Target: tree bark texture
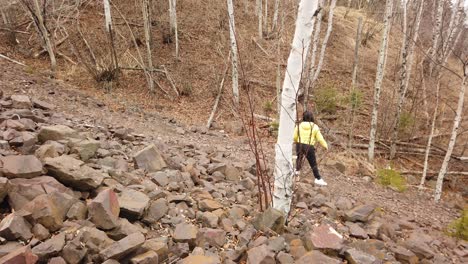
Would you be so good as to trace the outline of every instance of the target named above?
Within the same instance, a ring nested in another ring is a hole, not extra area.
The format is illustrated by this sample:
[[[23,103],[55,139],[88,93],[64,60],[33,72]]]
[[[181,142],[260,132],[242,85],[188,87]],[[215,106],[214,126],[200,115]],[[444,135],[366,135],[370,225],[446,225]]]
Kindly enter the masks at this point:
[[[234,14],[233,1],[231,0],[227,0],[228,12],[230,32],[231,49],[232,57],[232,83],[234,102],[237,106],[239,103],[239,96],[238,73],[238,51],[236,37],[235,21]]]

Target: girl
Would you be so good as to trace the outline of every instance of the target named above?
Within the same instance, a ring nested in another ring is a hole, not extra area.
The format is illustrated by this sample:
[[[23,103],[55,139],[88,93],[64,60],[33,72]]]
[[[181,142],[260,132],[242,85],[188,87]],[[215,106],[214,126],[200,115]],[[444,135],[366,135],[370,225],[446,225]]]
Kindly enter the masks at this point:
[[[303,115],[303,121],[299,125],[295,127],[294,136],[294,141],[296,144],[297,161],[296,164],[296,174],[298,174],[302,166],[302,162],[305,156],[309,163],[315,177],[315,184],[325,186],[328,184],[321,178],[317,165],[315,150],[315,143],[318,142],[326,149],[328,150],[328,146],[322,135],[318,126],[314,122],[314,118],[312,112],[306,111]]]

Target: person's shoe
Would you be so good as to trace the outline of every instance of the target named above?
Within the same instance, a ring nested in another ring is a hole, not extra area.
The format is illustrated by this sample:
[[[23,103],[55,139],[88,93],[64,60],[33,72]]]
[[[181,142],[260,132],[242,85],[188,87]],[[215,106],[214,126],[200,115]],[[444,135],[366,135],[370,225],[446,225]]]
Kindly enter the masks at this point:
[[[327,183],[322,179],[315,179],[315,184],[323,186],[327,186]]]
[[[300,171],[299,170],[295,170],[294,173],[294,175],[298,176],[299,174],[300,176]]]

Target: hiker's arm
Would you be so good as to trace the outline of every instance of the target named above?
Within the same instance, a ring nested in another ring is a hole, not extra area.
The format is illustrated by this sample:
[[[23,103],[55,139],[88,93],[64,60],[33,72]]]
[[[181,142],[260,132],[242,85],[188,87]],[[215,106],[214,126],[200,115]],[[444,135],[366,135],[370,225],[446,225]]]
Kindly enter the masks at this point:
[[[318,130],[316,135],[316,139],[324,148],[328,150],[328,145],[320,131],[321,130]]]
[[[299,135],[298,130],[298,126],[295,126],[294,133],[294,142],[296,142],[297,144],[299,136],[298,133]]]

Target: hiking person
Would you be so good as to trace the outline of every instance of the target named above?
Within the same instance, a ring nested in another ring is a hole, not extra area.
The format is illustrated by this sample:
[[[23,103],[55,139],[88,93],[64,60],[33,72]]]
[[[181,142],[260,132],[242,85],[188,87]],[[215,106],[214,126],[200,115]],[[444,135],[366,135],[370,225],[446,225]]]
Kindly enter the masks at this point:
[[[321,134],[320,129],[314,122],[314,117],[311,111],[305,111],[303,114],[303,120],[295,127],[294,134],[294,141],[296,144],[296,152],[297,156],[296,167],[296,175],[298,175],[301,169],[304,157],[308,159],[309,164],[312,169],[315,179],[315,184],[325,186],[328,184],[322,179],[318,169],[315,151],[315,145],[318,141],[324,148],[328,150],[328,145]]]

